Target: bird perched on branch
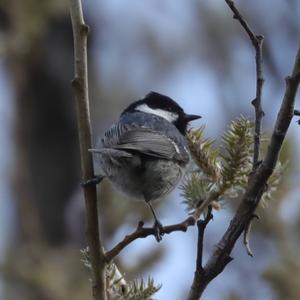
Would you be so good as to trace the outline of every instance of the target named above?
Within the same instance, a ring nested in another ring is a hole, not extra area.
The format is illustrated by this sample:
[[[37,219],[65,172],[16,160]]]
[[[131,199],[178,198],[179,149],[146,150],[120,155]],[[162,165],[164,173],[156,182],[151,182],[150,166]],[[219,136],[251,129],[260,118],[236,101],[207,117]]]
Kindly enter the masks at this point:
[[[96,149],[89,150],[94,153],[95,160],[99,163],[101,175],[85,183],[86,184],[101,182],[102,178],[107,177],[117,189],[121,191],[130,197],[143,200],[148,204],[154,217],[155,236],[157,241],[161,241],[161,230],[162,226],[157,217],[151,204],[152,201],[163,198],[173,190],[181,179],[190,160],[190,155],[187,146],[185,136],[187,128],[189,122],[201,118],[197,115],[186,114],[184,111],[175,101],[168,97],[155,92],[151,92],[142,99],[132,103],[122,112],[118,121],[112,125],[112,127],[105,132],[104,136]]]

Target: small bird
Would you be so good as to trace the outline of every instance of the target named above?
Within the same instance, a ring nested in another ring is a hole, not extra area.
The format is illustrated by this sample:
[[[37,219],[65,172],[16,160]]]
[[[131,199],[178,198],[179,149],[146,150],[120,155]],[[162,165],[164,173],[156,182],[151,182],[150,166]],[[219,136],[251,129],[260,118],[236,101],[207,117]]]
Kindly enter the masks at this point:
[[[127,107],[122,113],[118,121],[112,125],[112,127],[106,131],[96,149],[90,149],[94,154],[95,160],[99,163],[101,175],[89,181],[99,182],[106,176],[116,188],[128,196],[145,201],[151,210],[154,218],[155,237],[158,242],[161,240],[161,230],[162,226],[157,217],[151,203],[152,201],[163,198],[174,189],[184,174],[190,159],[190,157],[185,136],[189,122],[201,118],[201,116],[188,114],[172,99],[164,95],[154,92],[150,92],[142,99],[134,102]]]

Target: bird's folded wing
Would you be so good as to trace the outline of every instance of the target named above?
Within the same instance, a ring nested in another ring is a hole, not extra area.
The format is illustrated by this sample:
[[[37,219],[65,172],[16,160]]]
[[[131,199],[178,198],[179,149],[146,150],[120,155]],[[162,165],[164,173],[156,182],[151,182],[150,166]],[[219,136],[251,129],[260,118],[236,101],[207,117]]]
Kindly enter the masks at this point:
[[[178,148],[175,143],[171,139],[159,132],[154,131],[150,129],[144,128],[135,128],[128,131],[123,132],[118,138],[118,142],[111,146],[112,148],[122,150],[136,151],[146,155],[167,159],[172,159],[178,152]]]

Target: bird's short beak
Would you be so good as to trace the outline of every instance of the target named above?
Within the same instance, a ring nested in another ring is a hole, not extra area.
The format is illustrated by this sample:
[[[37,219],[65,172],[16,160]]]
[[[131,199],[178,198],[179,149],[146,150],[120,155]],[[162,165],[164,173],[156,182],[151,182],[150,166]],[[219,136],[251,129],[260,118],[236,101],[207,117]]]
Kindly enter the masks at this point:
[[[196,120],[202,118],[201,116],[197,115],[189,114],[185,114],[185,117],[184,117],[187,122],[192,122],[190,121]]]

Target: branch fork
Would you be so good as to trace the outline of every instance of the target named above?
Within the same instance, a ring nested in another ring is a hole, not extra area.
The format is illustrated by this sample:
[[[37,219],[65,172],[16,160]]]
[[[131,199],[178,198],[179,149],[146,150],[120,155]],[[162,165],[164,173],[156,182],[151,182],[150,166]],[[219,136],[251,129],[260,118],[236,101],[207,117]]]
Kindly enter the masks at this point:
[[[224,0],[228,5],[234,14],[234,18],[238,20],[247,33],[255,49],[256,55],[256,97],[252,102],[255,108],[255,125],[254,144],[253,169],[244,195],[235,215],[222,238],[220,240],[204,267],[202,265],[202,258],[198,258],[197,266],[193,281],[187,300],[198,300],[209,283],[219,274],[223,271],[226,266],[232,259],[230,254],[237,240],[244,231],[244,243],[249,255],[253,255],[249,245],[249,236],[251,224],[254,218],[257,218],[255,211],[264,192],[266,184],[276,165],[281,147],[292,119],[293,115],[300,115],[300,112],[294,110],[295,99],[300,80],[300,46],[298,49],[292,74],[287,80],[287,84],[285,94],[277,118],[267,153],[262,163],[259,163],[261,121],[264,114],[261,107],[261,98],[263,82],[262,53],[263,36],[255,34],[241,15],[232,0]],[[199,252],[199,241],[198,243],[198,254]]]

